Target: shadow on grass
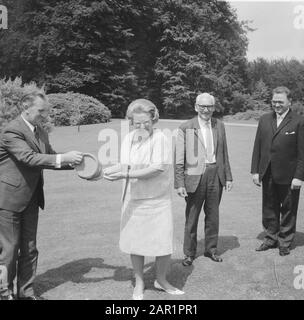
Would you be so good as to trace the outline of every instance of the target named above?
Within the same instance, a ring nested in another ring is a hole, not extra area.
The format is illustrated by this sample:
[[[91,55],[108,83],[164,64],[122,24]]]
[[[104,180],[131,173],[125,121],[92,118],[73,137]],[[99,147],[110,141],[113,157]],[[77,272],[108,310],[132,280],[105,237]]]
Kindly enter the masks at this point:
[[[193,265],[188,267],[184,267],[182,264],[182,260],[180,259],[172,259],[169,266],[167,274],[167,279],[170,284],[177,288],[182,289],[185,285],[188,277],[192,272],[194,268]],[[154,285],[154,281],[156,278],[156,271],[155,264],[151,262],[151,265],[147,271],[145,271],[144,276],[146,289],[148,289],[158,291],[158,289],[155,289]]]
[[[135,285],[134,281],[133,270],[132,268],[128,268],[124,266],[116,266],[105,264],[103,259],[99,258],[87,258],[70,262],[56,268],[48,270],[44,273],[37,276],[35,283],[35,292],[40,296],[49,291],[67,282],[80,283],[95,283],[108,280],[121,281],[131,281],[133,286]],[[170,266],[168,272],[168,281],[178,288],[182,288],[193,269],[193,267],[188,268],[184,268],[181,263],[181,260],[171,260]],[[144,266],[144,274],[145,284],[147,289],[154,289],[155,271],[155,265],[152,261]],[[89,274],[92,269],[106,269],[113,270],[113,275],[101,277],[89,275]]]
[[[240,246],[238,239],[236,236],[219,236],[218,241],[217,252],[220,256],[221,255],[226,252],[226,251],[236,249],[234,248],[239,248]],[[202,240],[198,241],[197,248],[197,257],[204,255],[205,249],[205,241],[204,239],[200,239]]]
[[[304,246],[304,233],[300,232],[296,232],[294,240],[291,246],[291,249],[295,249],[297,247]],[[263,241],[266,235],[266,234],[263,230],[257,237],[257,239]]]
[[[116,266],[105,264],[103,259],[99,258],[87,258],[70,262],[61,266],[57,268],[51,269],[40,275],[36,277],[35,285],[35,289],[38,295],[42,295],[42,294],[59,286],[66,282],[70,281],[76,283],[94,283],[108,280],[123,281],[128,281],[133,279],[133,274],[132,269],[122,266]],[[108,269],[113,270],[114,274],[110,276],[99,277],[85,276],[90,272],[92,268],[97,269]]]

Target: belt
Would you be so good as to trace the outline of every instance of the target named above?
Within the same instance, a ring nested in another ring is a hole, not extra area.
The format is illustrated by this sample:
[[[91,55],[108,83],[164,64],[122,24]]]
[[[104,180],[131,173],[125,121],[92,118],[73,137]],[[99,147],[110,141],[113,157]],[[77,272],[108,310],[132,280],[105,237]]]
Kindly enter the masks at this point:
[[[216,165],[216,161],[215,163],[205,163],[206,167],[216,166],[214,165]]]

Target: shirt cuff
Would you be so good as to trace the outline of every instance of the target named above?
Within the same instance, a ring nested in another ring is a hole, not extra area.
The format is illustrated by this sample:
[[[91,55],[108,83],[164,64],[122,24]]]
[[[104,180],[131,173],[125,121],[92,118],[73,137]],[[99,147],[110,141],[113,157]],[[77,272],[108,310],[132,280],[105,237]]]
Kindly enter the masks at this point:
[[[57,154],[56,157],[56,163],[55,168],[61,168],[61,154]]]

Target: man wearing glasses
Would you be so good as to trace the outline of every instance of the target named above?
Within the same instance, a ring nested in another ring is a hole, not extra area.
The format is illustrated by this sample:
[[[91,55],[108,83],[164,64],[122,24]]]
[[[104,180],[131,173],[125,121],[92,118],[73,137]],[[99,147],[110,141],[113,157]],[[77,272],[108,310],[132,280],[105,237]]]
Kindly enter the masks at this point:
[[[224,124],[217,119],[212,117],[215,107],[215,100],[213,96],[207,93],[202,93],[197,96],[195,106],[195,110],[199,115],[184,123],[179,127],[175,152],[175,187],[179,196],[185,198],[186,202],[186,210],[185,214],[186,218],[184,236],[184,251],[185,257],[183,261],[183,266],[190,266],[195,258],[197,246],[197,229],[199,217],[202,206],[204,206],[205,218],[205,256],[216,262],[221,262],[222,258],[217,253],[217,249],[219,225],[219,204],[221,199],[223,187],[229,191],[232,189],[232,176],[229,162],[225,131]]]
[[[279,255],[284,256],[290,254],[290,247],[294,238],[296,230],[296,220],[299,198],[300,189],[304,178],[304,118],[290,110],[291,102],[289,89],[285,87],[278,87],[273,90],[272,104],[273,112],[265,114],[260,118],[254,144],[251,169],[254,184],[262,187],[263,200],[262,205],[262,223],[266,234],[262,243],[255,251],[264,251],[273,248],[279,247]]]

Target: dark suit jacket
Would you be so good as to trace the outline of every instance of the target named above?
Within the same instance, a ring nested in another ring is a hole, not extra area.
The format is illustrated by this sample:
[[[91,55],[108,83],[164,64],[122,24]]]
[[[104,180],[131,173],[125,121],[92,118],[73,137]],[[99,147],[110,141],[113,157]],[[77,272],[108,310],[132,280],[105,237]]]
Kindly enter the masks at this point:
[[[198,115],[195,118],[191,119],[184,123],[179,127],[176,143],[175,154],[175,163],[174,167],[175,177],[175,188],[185,187],[187,192],[195,192],[199,183],[201,176],[204,172],[205,168],[204,165],[206,156],[206,152],[202,135],[198,120]],[[225,186],[226,181],[232,181],[232,177],[229,160],[227,146],[225,130],[224,124],[219,120],[212,117],[211,122],[213,137],[214,147],[219,178],[222,185]]]
[[[28,205],[35,191],[37,190],[39,206],[43,209],[44,205],[43,180],[43,173],[42,168],[55,169],[56,161],[56,157],[55,152],[50,145],[48,135],[46,131],[39,127],[37,129],[39,134],[40,142],[35,138],[34,134],[26,124],[22,118],[18,117],[9,124],[3,131],[0,140],[0,209],[3,209],[16,212],[22,212]]]
[[[260,177],[260,180],[262,180],[269,165],[271,165],[271,170],[274,181],[279,184],[290,184],[293,178],[304,179],[304,118],[290,110],[278,128],[276,128],[276,116],[275,111],[264,115],[260,118],[256,134],[252,156],[251,173],[254,174],[258,173]]]

